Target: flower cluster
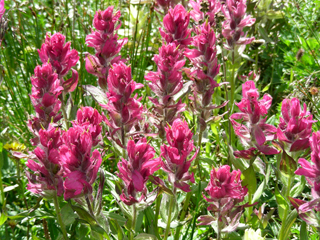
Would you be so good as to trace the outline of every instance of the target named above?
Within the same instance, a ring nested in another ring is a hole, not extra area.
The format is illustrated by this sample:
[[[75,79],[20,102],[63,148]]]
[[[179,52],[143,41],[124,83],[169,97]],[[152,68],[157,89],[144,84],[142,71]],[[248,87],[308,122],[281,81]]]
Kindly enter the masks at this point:
[[[162,37],[168,44],[174,42],[178,47],[183,48],[184,48],[191,43],[192,39],[191,34],[191,29],[188,28],[190,20],[190,13],[186,11],[184,7],[179,4],[174,7],[175,8],[169,10],[168,14],[166,14],[163,20],[164,30],[160,28],[160,33]]]
[[[60,33],[56,33],[51,36],[48,32],[46,35],[45,43],[42,45],[40,50],[38,50],[39,56],[43,64],[50,62],[54,71],[58,74],[58,78],[60,79],[60,85],[63,86],[65,92],[72,92],[76,88],[78,81],[78,74],[76,70],[71,68],[76,65],[79,59],[78,52],[74,49],[70,50],[70,42],[65,43],[65,36]],[[72,71],[72,77],[66,81],[63,81],[63,77],[68,74],[71,69]]]
[[[92,193],[92,185],[96,179],[98,170],[101,164],[102,160],[101,156],[98,150],[91,151],[92,149],[97,142],[99,142],[98,136],[100,135],[101,129],[99,126],[102,120],[101,115],[94,109],[87,107],[83,109],[79,109],[77,115],[80,118],[73,122],[73,126],[64,133],[62,137],[63,144],[60,148],[60,153],[61,161],[64,171],[64,178],[65,176],[64,187],[65,190],[64,195],[65,200],[76,198]]]
[[[40,143],[34,151],[35,159],[29,159],[26,166],[34,172],[26,171],[27,177],[29,181],[27,188],[29,191],[47,198],[52,198],[56,193],[59,197],[64,193],[63,184],[63,174],[60,157],[58,149],[62,145],[61,136],[61,131],[59,128],[55,128],[51,123],[47,129],[41,129],[39,132]]]
[[[131,97],[132,93],[137,89],[143,87],[143,84],[139,84],[132,80],[131,71],[131,67],[126,65],[122,62],[117,63],[119,64],[114,64],[112,69],[109,70],[108,81],[108,90],[107,95],[109,102],[105,105],[100,105],[107,110],[108,110],[110,119],[105,119],[106,122],[111,129],[112,129],[111,136],[120,146],[125,147],[125,142],[124,140],[125,136],[139,120],[142,120],[142,115],[143,107],[136,95],[133,97]],[[118,139],[115,138],[115,134],[118,134]]]
[[[206,122],[211,116],[212,109],[219,108],[211,104],[214,91],[215,88],[219,86],[214,79],[219,72],[220,66],[217,62],[216,53],[217,55],[216,44],[216,40],[215,33],[207,21],[194,30],[197,35],[193,38],[192,45],[196,47],[193,49],[186,49],[185,54],[190,60],[193,66],[191,74],[190,74],[193,79],[194,83],[194,96],[189,98],[192,100],[192,106],[195,111],[199,113],[200,117],[199,121],[202,127],[205,128]],[[223,107],[226,103],[218,107]]]
[[[182,104],[181,101],[175,102],[173,96],[179,92],[183,87],[182,75],[181,70],[185,63],[185,61],[181,52],[174,43],[170,43],[170,44],[162,46],[159,50],[159,55],[154,55],[154,60],[158,67],[157,72],[149,72],[145,77],[146,80],[150,81],[149,86],[156,96],[158,98],[154,98],[148,97],[154,105],[155,113],[155,117],[158,121],[157,128],[158,126],[160,134],[164,134],[164,127],[168,122],[170,125],[180,112],[184,111],[185,104]]]
[[[267,117],[263,117],[267,114],[272,102],[272,97],[266,93],[261,100],[258,100],[259,96],[259,93],[255,86],[255,83],[252,81],[248,81],[242,85],[242,95],[243,97],[240,103],[235,103],[240,109],[241,113],[235,113],[231,115],[230,120],[233,126],[236,135],[238,136],[245,147],[250,147],[249,150],[245,150],[239,151],[234,152],[235,156],[244,158],[249,159],[254,156],[257,150],[267,155],[277,154],[280,152],[272,147],[267,145],[268,143],[276,138],[276,127],[266,123]],[[235,120],[241,120],[241,123],[239,123]]]
[[[191,17],[196,23],[205,22],[207,17],[208,21],[208,22],[211,26],[215,26],[216,25],[215,18],[216,14],[221,11],[221,4],[219,0],[195,0],[197,1],[190,0],[189,3],[191,5],[192,9],[190,12]]]
[[[133,140],[129,140],[127,145],[128,159],[122,159],[118,164],[119,173],[118,176],[124,181],[125,187],[120,197],[120,198],[125,204],[130,205],[140,202],[146,198],[147,193],[146,182],[148,181],[148,177],[151,175],[161,167],[161,161],[159,158],[153,159],[155,151],[147,142],[146,138],[141,138],[136,144]],[[140,198],[138,195],[141,193]]]
[[[222,11],[226,19],[222,25],[223,30],[222,31],[222,35],[226,38],[227,42],[225,46],[227,49],[232,50],[235,45],[246,45],[251,43],[255,39],[254,37],[246,38],[246,34],[243,31],[244,27],[248,27],[253,25],[255,23],[255,19],[250,16],[251,15],[246,15],[246,11],[247,7],[246,2],[248,0],[226,0],[226,4],[222,6]]]
[[[186,160],[190,154],[194,150],[194,146],[192,138],[193,135],[186,122],[178,118],[173,122],[172,126],[165,128],[168,145],[161,145],[161,155],[165,161],[161,163],[163,170],[168,173],[168,178],[169,182],[173,184],[175,188],[178,188],[186,192],[190,192],[190,186],[186,183],[189,179],[194,184],[194,178],[193,173],[190,175],[189,170],[191,163],[195,158],[197,154],[197,150],[190,160]]]
[[[162,9],[165,14],[167,13],[169,8],[174,8],[174,7],[177,3],[178,2],[180,1],[178,0],[155,0],[156,9],[159,13],[161,9]]]
[[[200,216],[198,219],[200,225],[210,225],[213,221],[217,221],[219,215],[219,225],[222,224],[222,228],[227,226],[228,231],[233,231],[237,228],[242,212],[243,208],[250,205],[235,206],[239,203],[243,201],[248,191],[246,187],[242,187],[240,178],[241,174],[240,170],[235,170],[230,173],[230,166],[225,165],[217,169],[213,169],[210,174],[210,181],[208,185],[205,190],[209,197],[203,195],[206,200],[211,203],[207,210],[214,212],[214,216]]]
[[[29,120],[28,125],[29,129],[34,133],[35,138],[31,140],[33,145],[37,145],[39,141],[39,132],[41,128],[47,129],[51,122],[56,123],[61,119],[61,113],[58,113],[61,106],[61,102],[58,97],[64,89],[60,86],[60,82],[58,76],[54,71],[50,63],[46,63],[41,66],[37,66],[34,71],[34,75],[31,77],[32,88],[32,92],[30,96],[33,105],[36,113],[36,115]]]
[[[311,192],[313,199],[309,202],[304,202],[299,208],[298,213],[304,213],[314,209],[317,211],[320,211],[320,178],[319,180],[320,172],[320,131],[313,133],[309,140],[311,149],[311,160],[313,164],[306,160],[307,159],[300,158],[298,162],[302,167],[295,171],[295,174],[305,176],[312,188]]]
[[[301,110],[300,101],[296,98],[290,99],[292,100],[286,99],[283,100],[281,110],[283,118],[280,117],[280,121],[279,126],[277,129],[277,134],[278,140],[287,145],[291,149],[288,151],[293,152],[303,150],[309,148],[310,144],[309,143],[309,138],[312,131],[312,123],[315,122],[312,118],[312,115],[308,112],[306,108],[306,103],[303,107],[303,110]]]
[[[5,10],[4,3],[5,5],[4,0],[1,0],[0,3],[0,47],[2,42],[2,41],[4,37],[5,32],[6,32],[8,20],[4,17]]]
[[[109,72],[110,67],[115,63],[124,62],[121,56],[117,56],[121,49],[123,45],[127,43],[127,39],[118,40],[118,35],[114,32],[119,29],[121,25],[119,19],[121,15],[120,11],[113,13],[113,6],[109,6],[105,11],[98,10],[95,15],[93,21],[93,25],[97,30],[86,36],[86,42],[89,47],[93,47],[95,50],[95,55],[88,55],[86,58],[86,68],[89,73],[94,75],[100,78],[98,82],[100,87],[105,90],[107,89],[107,80]]]

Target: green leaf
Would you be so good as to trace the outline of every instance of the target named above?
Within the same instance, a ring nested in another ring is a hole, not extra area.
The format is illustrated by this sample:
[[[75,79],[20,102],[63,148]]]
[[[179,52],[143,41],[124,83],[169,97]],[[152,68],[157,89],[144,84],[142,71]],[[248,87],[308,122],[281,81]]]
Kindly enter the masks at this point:
[[[1,213],[0,218],[0,226],[1,226],[6,222],[7,218],[8,218],[6,213],[5,212],[1,212],[0,215]]]
[[[281,173],[285,175],[286,177],[293,176],[296,169],[297,169],[297,164],[295,160],[291,157],[284,151],[283,150],[280,164],[280,169]]]
[[[144,212],[145,211],[140,211],[137,216],[136,221],[135,228],[135,232],[139,232],[141,228],[143,222]]]
[[[295,197],[299,196],[302,192],[304,189],[306,185],[306,180],[304,176],[300,176],[296,175],[295,177],[299,179],[298,180],[296,184],[294,185],[290,191],[290,196],[294,198]]]
[[[269,10],[268,11],[266,14],[267,18],[272,20],[273,19],[280,19],[284,18],[284,14],[285,15],[283,11],[279,11]]]
[[[259,186],[255,193],[254,193],[252,201],[253,203],[259,200],[264,190],[268,183],[271,171],[271,168],[269,164],[267,167],[265,178],[264,177],[263,181]]]
[[[252,164],[249,168],[242,172],[242,185],[247,187],[249,192],[249,194],[254,194],[256,192],[257,184],[256,175],[253,167]]]
[[[68,225],[72,224],[75,220],[75,219],[77,216],[74,212],[71,206],[69,205],[71,204],[65,204],[61,209],[61,214],[63,223],[67,226]]]
[[[110,213],[106,212],[103,212],[104,214],[107,218],[116,220],[120,226],[123,226],[127,221],[127,219],[126,218],[122,216],[112,212]]]
[[[298,214],[295,208],[294,210],[290,212],[290,213],[282,224],[284,224],[283,228],[281,228],[281,230],[280,234],[279,239],[288,239],[289,236],[291,231],[291,228],[295,221],[298,215]]]
[[[275,190],[275,195],[278,207],[278,212],[281,219],[282,221],[284,217],[284,211],[289,209],[289,206],[286,200],[285,199],[280,193],[278,189],[278,187],[276,187]]]
[[[160,211],[160,215],[164,223],[168,223],[169,211],[170,202],[173,201],[174,201],[172,205],[173,206],[171,210],[171,222],[173,222],[177,217],[179,212],[178,209],[178,205],[175,196],[171,196],[166,194],[163,194],[163,196],[161,200]]]
[[[86,221],[87,222],[91,225],[97,224],[96,223],[96,222],[94,218],[93,218],[89,212],[81,207],[77,206],[72,206],[73,210],[77,212],[77,213],[81,219]]]
[[[135,240],[157,240],[156,236],[152,234],[151,234],[142,233],[140,234],[133,239]]]
[[[308,239],[308,234],[306,222],[303,221],[301,224],[300,231],[300,240],[308,240],[309,238]]]
[[[90,93],[97,103],[105,105],[108,103],[108,100],[105,93],[98,88],[94,86],[90,85],[83,85],[83,88],[86,92]]]

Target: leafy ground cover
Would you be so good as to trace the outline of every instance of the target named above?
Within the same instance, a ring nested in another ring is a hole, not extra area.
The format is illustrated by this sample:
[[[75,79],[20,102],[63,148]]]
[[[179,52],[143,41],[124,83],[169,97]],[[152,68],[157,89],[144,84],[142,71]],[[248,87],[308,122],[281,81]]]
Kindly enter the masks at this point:
[[[88,1],[65,0],[57,1],[14,1],[0,1],[0,69],[0,177],[1,204],[0,239],[262,239],[319,239],[320,220],[319,211],[320,142],[319,87],[319,1],[312,1],[180,0]]]

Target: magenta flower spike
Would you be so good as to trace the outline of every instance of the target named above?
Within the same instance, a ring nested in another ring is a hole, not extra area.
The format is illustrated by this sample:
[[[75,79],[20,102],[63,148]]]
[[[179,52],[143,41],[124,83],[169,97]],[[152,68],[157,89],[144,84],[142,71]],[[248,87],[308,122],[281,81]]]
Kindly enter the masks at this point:
[[[215,17],[217,13],[221,11],[221,4],[219,0],[195,0],[197,1],[190,0],[189,3],[191,5],[192,9],[190,12],[191,18],[197,23],[205,22],[207,18],[209,23],[211,27],[216,25]]]
[[[64,145],[61,146],[60,150],[60,154],[63,167],[65,180],[64,183],[64,196],[65,200],[73,198],[77,198],[82,196],[87,195],[92,193],[92,185],[96,179],[98,170],[101,164],[102,160],[101,156],[98,150],[92,151],[93,142],[91,134],[85,129],[87,128],[77,125],[68,129],[68,131],[64,133],[62,137]]]
[[[215,202],[221,199],[226,198],[231,198],[239,200],[240,203],[244,198],[248,191],[246,187],[242,187],[241,182],[241,170],[233,170],[230,174],[230,166],[224,165],[217,169],[213,169],[210,174],[210,181],[208,185],[205,190],[210,197],[203,196],[209,202]]]
[[[93,47],[95,50],[95,55],[88,55],[86,58],[86,69],[89,73],[94,75],[100,78],[98,82],[100,87],[105,90],[107,89],[107,81],[109,70],[112,65],[116,63],[125,62],[125,60],[120,58],[122,57],[118,55],[123,45],[127,43],[127,39],[118,40],[118,35],[114,32],[119,29],[121,25],[121,23],[119,19],[121,15],[120,11],[113,13],[114,7],[110,5],[105,11],[98,10],[95,15],[93,21],[93,25],[96,29],[96,31],[92,31],[86,38],[86,42],[89,47]]]
[[[246,0],[226,0],[226,4],[222,6],[222,11],[224,14],[226,19],[222,25],[223,30],[222,31],[222,35],[226,38],[227,42],[225,46],[227,49],[232,50],[235,45],[246,45],[251,43],[255,39],[254,37],[246,38],[246,34],[243,32],[243,28],[252,26],[255,22],[255,19],[250,16],[251,15],[246,15],[247,6],[246,5]]]
[[[290,99],[284,99],[282,103],[281,111],[283,116],[280,120],[279,126],[277,130],[277,136],[280,141],[284,144],[288,145],[290,152],[294,152],[306,149],[310,146],[309,142],[309,138],[312,131],[312,123],[317,121],[312,120],[312,115],[308,112],[306,108],[306,104],[303,105],[303,110],[301,110],[300,101],[296,98]]]
[[[276,138],[276,134],[277,129],[273,126],[266,123],[267,117],[263,117],[267,114],[272,102],[272,97],[266,93],[260,101],[259,98],[259,93],[255,86],[255,83],[252,81],[248,81],[242,85],[242,92],[243,98],[239,103],[235,103],[240,109],[241,113],[235,113],[231,115],[230,120],[233,126],[235,133],[240,139],[244,146],[251,147],[249,150],[244,150],[235,152],[235,156],[240,156],[249,159],[256,155],[250,155],[255,153],[254,149],[256,149],[264,154],[269,155],[277,154],[280,152],[273,147],[269,146],[268,143]],[[241,123],[240,123],[235,120],[241,120]]]
[[[132,80],[131,71],[131,66],[126,66],[123,62],[117,63],[119,64],[114,64],[112,69],[109,70],[108,81],[108,91],[106,94],[109,101],[107,105],[100,105],[109,112],[109,119],[105,118],[104,120],[111,129],[111,137],[123,148],[125,143],[124,143],[119,140],[123,137],[121,131],[125,135],[130,132],[134,125],[138,123],[138,121],[142,120],[143,105],[140,102],[141,98],[137,100],[137,96],[131,97],[132,93],[137,89],[143,87],[143,84],[139,84]],[[118,134],[118,138],[114,137]]]
[[[5,6],[4,8],[5,3],[4,0],[1,0],[0,3],[0,19],[1,19],[5,12]]]
[[[34,151],[34,155],[36,156],[36,159],[29,159],[26,165],[31,171],[26,171],[26,174],[29,181],[27,188],[30,191],[38,195],[42,196],[46,198],[52,198],[56,193],[59,197],[64,193],[63,184],[63,174],[60,157],[59,150],[58,150],[62,143],[60,136],[61,136],[61,130],[54,127],[51,123],[47,129],[41,129],[39,132],[40,143]]]
[[[197,150],[190,160],[186,160],[195,147],[194,146],[192,138],[193,135],[186,122],[178,118],[173,123],[171,127],[170,126],[165,129],[166,133],[166,137],[169,145],[161,145],[161,156],[166,160],[162,162],[162,167],[164,171],[168,173],[168,180],[176,187],[188,193],[191,189],[187,182],[188,180],[193,183],[195,182],[194,177],[194,173],[190,174],[189,170],[191,163],[197,155],[198,151]]]
[[[192,39],[191,34],[191,29],[188,29],[188,27],[190,19],[190,13],[186,11],[184,7],[179,4],[174,7],[174,9],[169,9],[169,10],[168,14],[166,14],[163,20],[164,30],[160,28],[160,33],[162,37],[168,44],[174,42],[178,47],[183,48],[184,48],[191,43]]]
[[[73,91],[78,82],[78,74],[75,70],[70,68],[76,65],[79,59],[78,52],[74,49],[70,50],[70,42],[65,43],[65,36],[60,33],[56,33],[51,36],[48,32],[46,35],[45,43],[42,45],[40,50],[38,50],[39,56],[43,64],[47,63],[49,61],[57,74],[62,86],[64,83],[62,79],[71,69],[73,76],[68,80],[69,82],[65,85],[70,85],[74,87],[67,87],[66,91]]]
[[[92,139],[92,143],[94,147],[95,146],[101,141],[101,136],[102,126],[100,125],[102,121],[102,117],[97,110],[91,107],[81,107],[77,112],[77,119],[73,122],[73,126],[79,126],[83,127],[86,131],[90,133]]]
[[[125,188],[122,192],[120,198],[125,204],[130,205],[140,202],[146,198],[147,192],[146,183],[151,175],[161,167],[161,160],[158,158],[154,159],[154,155],[155,151],[147,142],[146,138],[141,138],[136,144],[133,140],[129,140],[127,145],[128,159],[122,159],[118,164],[119,174],[116,174],[124,181]]]
[[[35,136],[31,141],[33,145],[37,145],[39,138],[38,139],[40,129],[47,129],[51,121],[54,123],[58,122],[61,118],[61,113],[58,113],[61,106],[61,102],[58,97],[64,89],[60,86],[60,82],[56,73],[54,72],[50,63],[46,63],[41,66],[37,66],[34,71],[34,74],[31,78],[32,88],[32,92],[30,96],[33,105],[37,116],[32,117],[28,122],[28,126]]]

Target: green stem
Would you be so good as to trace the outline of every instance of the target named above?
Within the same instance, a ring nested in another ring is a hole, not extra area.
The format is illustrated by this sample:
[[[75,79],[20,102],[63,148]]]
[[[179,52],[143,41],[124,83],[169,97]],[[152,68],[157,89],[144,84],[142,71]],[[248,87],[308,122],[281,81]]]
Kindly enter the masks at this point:
[[[88,208],[89,211],[93,218],[95,218],[95,217],[90,201],[88,195],[86,195],[85,198]]]
[[[133,209],[132,224],[132,236],[131,234],[132,238],[133,239],[135,231],[135,227],[136,223],[137,213],[135,204],[133,204]]]
[[[4,190],[2,180],[2,172],[0,168],[0,186],[1,196],[1,200],[2,206],[4,204],[5,198]]]
[[[156,207],[155,216],[155,220],[154,224],[155,230],[157,234],[157,236],[159,236],[158,221],[158,219],[160,211],[161,198],[160,195],[159,195],[156,200]]]
[[[64,240],[68,240],[68,238],[65,226],[62,220],[62,218],[59,205],[58,199],[56,193],[53,199],[54,200],[54,204],[57,216],[58,224],[59,222],[60,226],[63,236]]]
[[[170,199],[169,212],[167,224],[165,232],[164,240],[167,240],[170,230],[171,220],[171,215],[174,203],[174,196],[170,197]]]
[[[189,204],[190,199],[192,194],[191,191],[187,193],[186,197],[181,213],[180,217],[180,221],[183,221],[187,212],[187,211]],[[179,240],[179,237],[182,226],[179,226],[177,229],[177,230],[175,234],[174,240]]]
[[[198,170],[200,181],[201,183],[202,178],[201,169],[199,157],[200,155],[199,153],[196,158],[196,162],[197,164]],[[201,149],[202,139],[203,131],[200,130],[198,138],[198,148],[200,152]]]
[[[284,209],[283,220],[282,218],[282,223],[279,236],[279,240],[285,240],[283,232],[287,229],[285,229],[286,223],[285,225],[288,214],[288,212],[290,208],[290,204],[288,204],[288,207]],[[288,179],[288,185],[285,192],[285,198],[287,201],[290,194],[291,187],[292,181],[292,176],[290,175]]]
[[[233,46],[232,53],[232,74],[230,83],[231,87],[230,96],[230,105],[229,116],[231,116],[233,112],[234,105],[235,93],[235,80],[234,76],[235,72],[235,63],[234,48]],[[233,131],[231,129],[231,124],[229,120],[229,146],[231,146],[231,145],[234,141]]]
[[[219,225],[220,213],[220,200],[218,200],[218,211],[217,226],[217,240],[221,240],[221,230]]]

